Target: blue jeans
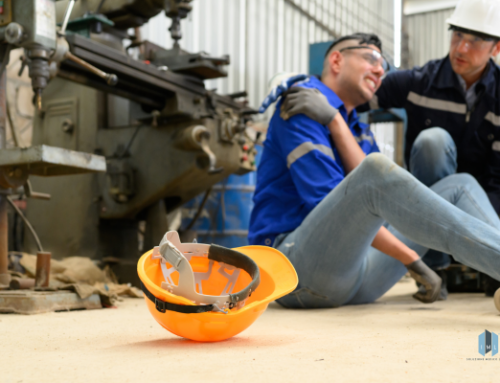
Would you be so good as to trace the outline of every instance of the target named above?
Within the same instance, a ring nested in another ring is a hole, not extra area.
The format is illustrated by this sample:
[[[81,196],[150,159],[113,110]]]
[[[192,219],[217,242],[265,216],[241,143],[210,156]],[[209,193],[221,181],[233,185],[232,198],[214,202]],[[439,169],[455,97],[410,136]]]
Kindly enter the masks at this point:
[[[416,178],[426,186],[430,187],[442,179],[457,172],[457,150],[454,141],[449,133],[443,129],[438,127],[434,127],[423,131],[419,134],[411,149],[409,170]],[[435,270],[444,269],[450,265],[451,260],[449,255],[432,249],[425,255],[424,261],[428,266]]]
[[[294,292],[278,300],[281,305],[292,308],[321,308],[373,302],[390,289],[407,271],[406,267],[400,262],[370,246],[380,227],[386,223],[392,233],[422,257],[430,248],[451,254],[462,263],[500,279],[500,222],[484,191],[473,177],[467,174],[458,174],[447,177],[428,188],[408,172],[379,153],[370,155],[354,170],[312,210],[299,227],[289,234],[280,236],[275,240],[275,247],[286,255],[295,267],[299,277],[299,285]]]

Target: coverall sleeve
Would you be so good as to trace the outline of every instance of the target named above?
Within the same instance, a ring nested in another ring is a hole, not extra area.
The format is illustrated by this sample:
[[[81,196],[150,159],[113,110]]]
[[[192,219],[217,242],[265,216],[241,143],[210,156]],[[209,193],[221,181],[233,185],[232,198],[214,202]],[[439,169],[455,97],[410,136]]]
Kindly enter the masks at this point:
[[[413,70],[402,70],[389,73],[383,80],[380,87],[370,102],[364,104],[357,108],[356,107],[357,112],[365,112],[369,110],[396,108],[402,108],[405,104],[409,93],[411,89],[414,76]]]
[[[290,118],[287,122],[282,124],[283,130],[280,142],[282,152],[285,156],[292,179],[300,197],[308,207],[313,208],[325,198],[327,194],[339,184],[344,179],[344,171],[339,163],[340,159],[335,158],[329,133],[325,131],[326,127],[310,119],[302,114]]]

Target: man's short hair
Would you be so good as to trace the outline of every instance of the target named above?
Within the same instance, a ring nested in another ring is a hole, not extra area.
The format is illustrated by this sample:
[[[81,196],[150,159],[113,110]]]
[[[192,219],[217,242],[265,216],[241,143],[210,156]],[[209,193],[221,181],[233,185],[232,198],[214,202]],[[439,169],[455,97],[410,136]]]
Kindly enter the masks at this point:
[[[355,34],[343,36],[335,40],[326,51],[325,58],[329,56],[329,55],[339,43],[348,40],[357,40],[360,45],[366,44],[367,45],[373,45],[377,47],[382,54],[382,43],[378,36],[374,34],[362,33],[355,33]]]
[[[500,39],[499,37],[494,36],[486,34],[481,32],[475,31],[468,29],[452,25],[449,25],[449,30],[463,33],[470,34],[483,39],[487,41],[492,41],[496,44]]]

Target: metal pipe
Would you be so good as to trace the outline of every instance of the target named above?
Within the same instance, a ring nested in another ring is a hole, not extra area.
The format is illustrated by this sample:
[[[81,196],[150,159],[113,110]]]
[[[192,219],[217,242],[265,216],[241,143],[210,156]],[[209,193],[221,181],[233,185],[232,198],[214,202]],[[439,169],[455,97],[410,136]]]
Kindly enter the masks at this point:
[[[44,288],[49,286],[50,276],[50,268],[51,252],[37,252],[36,272],[35,283],[35,288]]]
[[[42,252],[44,251],[42,245],[36,232],[29,221],[28,220],[24,215],[17,205],[7,196],[5,197],[7,201],[16,212],[23,221],[29,230],[33,237],[37,245],[39,251]]]
[[[8,204],[6,195],[0,195],[0,286],[4,286],[10,284],[10,275],[8,272],[8,223],[7,208]],[[4,70],[0,75],[0,151],[6,147],[6,73]],[[9,51],[3,53],[8,55]]]
[[[64,35],[67,27],[68,22],[72,12],[73,8],[75,4],[76,0],[70,0],[70,1],[66,10],[66,11],[63,22],[60,32],[60,34]]]
[[[21,143],[17,133],[17,130],[15,126],[12,118],[11,115],[7,99],[6,100],[6,112],[9,123],[11,129],[12,137],[14,141],[16,147],[21,147]]]
[[[139,27],[135,27],[137,28],[134,28],[135,36],[135,40],[133,41],[139,43],[142,42],[142,37],[141,28]],[[144,56],[145,54],[145,49],[143,44],[142,44],[138,46],[140,55]]]
[[[30,289],[34,287],[35,285],[35,280],[30,278],[15,278],[10,281],[10,288],[14,290],[19,290]]]

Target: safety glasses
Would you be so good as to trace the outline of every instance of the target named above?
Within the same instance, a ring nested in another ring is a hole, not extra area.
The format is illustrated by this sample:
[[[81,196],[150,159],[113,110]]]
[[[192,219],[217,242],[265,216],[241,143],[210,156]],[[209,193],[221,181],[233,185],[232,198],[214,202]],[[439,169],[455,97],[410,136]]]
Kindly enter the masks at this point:
[[[367,46],[353,46],[349,47],[346,47],[339,50],[339,52],[350,50],[359,50],[361,49],[365,51],[360,53],[360,56],[364,59],[371,65],[375,67],[380,66],[386,73],[389,68],[389,66],[386,60],[381,53]]]
[[[469,34],[459,31],[453,31],[451,41],[452,46],[456,46],[461,45],[462,41],[467,45],[470,50],[479,51],[491,48],[490,44],[493,40],[493,38],[483,38]]]

